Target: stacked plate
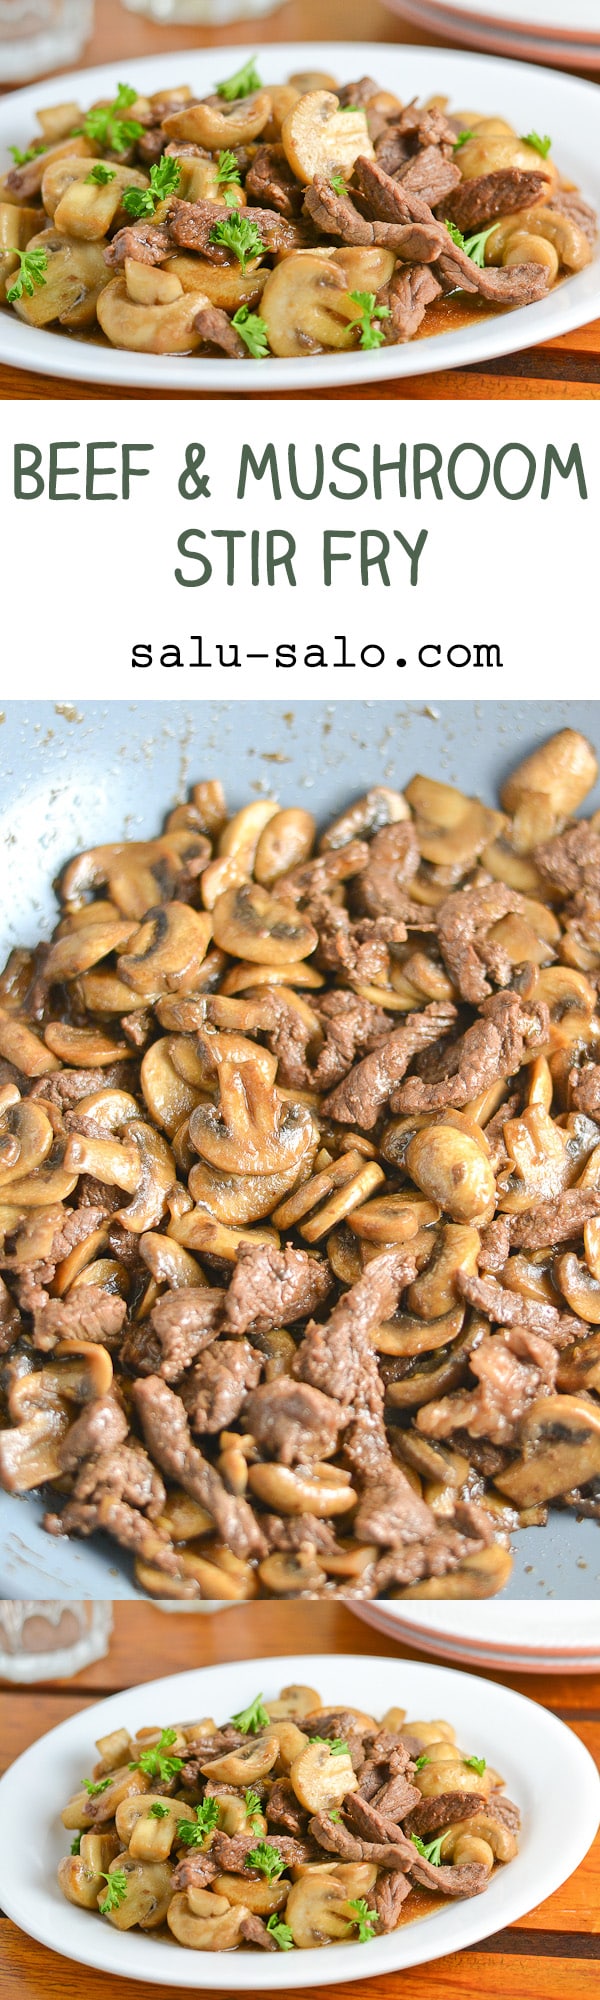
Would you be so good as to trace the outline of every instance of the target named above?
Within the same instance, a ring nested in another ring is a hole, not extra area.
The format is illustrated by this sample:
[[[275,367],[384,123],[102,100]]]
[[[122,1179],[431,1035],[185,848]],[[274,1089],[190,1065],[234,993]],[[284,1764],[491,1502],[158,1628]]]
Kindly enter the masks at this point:
[[[600,1671],[600,1603],[593,1600],[553,1602],[502,1601],[476,1604],[441,1602],[435,1604],[380,1601],[352,1609],[357,1617],[400,1643],[445,1661],[517,1672],[573,1674]]]
[[[395,11],[427,31],[461,43],[472,49],[580,70],[600,69],[600,0],[388,0]]]

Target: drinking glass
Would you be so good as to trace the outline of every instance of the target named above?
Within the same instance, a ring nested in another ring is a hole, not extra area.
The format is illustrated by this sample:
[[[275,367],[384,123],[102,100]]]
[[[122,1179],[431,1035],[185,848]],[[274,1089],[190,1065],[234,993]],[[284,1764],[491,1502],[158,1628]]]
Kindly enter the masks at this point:
[[[0,0],[0,82],[20,82],[68,64],[79,57],[92,31],[94,12],[94,0]]]
[[[112,1602],[95,1600],[0,1600],[0,1677],[21,1684],[74,1675],[91,1662],[104,1657],[107,1652],[113,1623]]]

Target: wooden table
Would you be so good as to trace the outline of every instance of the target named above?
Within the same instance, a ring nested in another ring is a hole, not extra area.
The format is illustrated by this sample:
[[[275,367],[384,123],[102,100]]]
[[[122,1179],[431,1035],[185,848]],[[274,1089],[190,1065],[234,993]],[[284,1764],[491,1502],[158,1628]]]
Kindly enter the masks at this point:
[[[572,333],[553,339],[539,347],[472,368],[445,371],[387,384],[301,392],[285,400],[357,399],[380,400],[531,400],[600,399],[600,323],[599,319]],[[256,39],[259,43],[309,40],[369,40],[435,46],[437,39],[391,13],[379,0],[370,0],[366,10],[362,0],[286,0],[286,4],[256,24]],[[118,0],[97,0],[95,32],[83,55],[81,68],[105,61],[124,61],[132,78],[137,57],[196,46],[207,48],[252,41],[252,24],[244,22],[218,29],[162,28],[124,10]],[[34,376],[13,367],[0,369],[0,399],[120,400],[124,392],[106,385],[83,385],[47,376]],[[127,389],[127,399],[143,399],[147,391]],[[171,400],[185,400],[185,392],[162,392]]]
[[[69,1682],[59,1681],[30,1690],[1,1687],[0,1696],[0,1769],[55,1724],[104,1695],[168,1672],[258,1656],[323,1651],[414,1657],[357,1621],[342,1605],[290,1602],[241,1606],[209,1616],[166,1615],[150,1604],[117,1604],[111,1654]],[[335,1991],[362,2000],[507,2000],[591,2000],[600,1960],[600,1837],[582,1866],[555,1895],[515,1925],[461,1954],[453,1954],[431,1965],[376,1980],[359,1980]],[[137,1981],[119,1981],[117,1989],[106,1976],[89,1972],[43,1949],[0,1916],[0,1994],[8,2000],[90,2000],[148,2000],[149,1989]],[[496,1675],[497,1679],[547,1706],[567,1722],[595,1756],[600,1758],[600,1677],[545,1677]],[[175,1989],[161,1985],[151,1989],[157,2000],[175,2000]],[[324,1984],[313,1992],[316,2000],[332,2000],[324,1963]],[[304,2000],[299,1988],[291,2000]]]

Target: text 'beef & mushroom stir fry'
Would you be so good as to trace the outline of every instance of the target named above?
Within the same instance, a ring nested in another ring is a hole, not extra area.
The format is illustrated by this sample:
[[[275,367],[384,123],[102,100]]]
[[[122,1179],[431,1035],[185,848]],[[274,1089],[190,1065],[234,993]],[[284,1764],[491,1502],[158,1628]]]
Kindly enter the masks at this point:
[[[151,354],[218,354],[237,359],[301,356],[406,342],[416,334],[431,307],[448,293],[489,309],[527,305],[544,297],[551,285],[591,262],[597,217],[552,159],[550,135],[518,134],[502,116],[449,112],[447,98],[406,104],[368,77],[341,86],[330,75],[312,71],[264,88],[253,60],[199,101],[187,85],[142,96],[129,84],[85,114],[76,103],[56,104],[37,113],[42,136],[24,150],[13,147],[13,165],[0,181],[0,295],[29,326],[101,332],[114,347]]]
[[[51,943],[13,951],[0,981],[0,1204],[1,1484],[14,1495],[51,1485],[45,1526],[54,1535],[108,1533],[134,1555],[138,1584],[160,1597],[494,1595],[511,1573],[510,1532],[544,1522],[551,1504],[600,1517],[600,817],[572,819],[597,775],[597,756],[584,736],[567,728],[534,751],[506,781],[498,811],[436,779],[415,775],[402,792],[377,785],[318,835],[310,812],[261,797],[229,817],[219,782],[200,781],[157,839],[120,841],[78,854],[59,879],[60,917]]]
[[[97,1741],[99,1761],[62,1813],[63,1826],[74,1833],[71,1851],[59,1864],[59,1886],[70,1903],[105,1916],[118,1930],[157,1931],[165,1925],[184,1948],[221,1951],[251,1945],[270,1952],[368,1941],[436,1908],[438,1898],[467,1898],[485,1891],[495,1865],[510,1862],[518,1852],[519,1809],[503,1793],[503,1780],[482,1756],[459,1749],[450,1722],[406,1720],[406,1710],[393,1706],[380,1721],[351,1706],[327,1707],[311,1687],[291,1686],[266,1703],[261,1694],[219,1728],[212,1718],[170,1728],[142,1728],[133,1739],[124,1727]]]

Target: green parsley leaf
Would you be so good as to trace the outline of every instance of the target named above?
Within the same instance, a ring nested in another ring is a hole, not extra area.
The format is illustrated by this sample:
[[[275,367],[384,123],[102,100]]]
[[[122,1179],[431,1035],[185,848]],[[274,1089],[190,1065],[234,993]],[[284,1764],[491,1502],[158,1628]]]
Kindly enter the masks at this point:
[[[254,1833],[258,1833],[262,1831],[261,1819],[261,1802],[257,1793],[252,1790],[246,1790],[244,1798],[246,1817],[250,1825],[250,1830]]]
[[[148,1816],[161,1820],[169,1815],[169,1807],[160,1801],[156,1801],[148,1808]]]
[[[33,142],[28,150],[22,152],[17,145],[9,146],[8,150],[16,167],[21,169],[47,150],[47,143],[43,141]]]
[[[458,248],[462,249],[475,265],[480,268],[484,268],[484,257],[485,245],[489,237],[497,225],[493,223],[489,228],[466,239],[455,224],[446,220],[445,224],[452,241]]]
[[[107,1883],[107,1889],[104,1899],[98,1905],[101,1914],[108,1914],[113,1910],[119,1908],[127,1893],[127,1875],[124,1869],[116,1869],[111,1872],[99,1871],[102,1877]]]
[[[162,1731],[158,1744],[143,1750],[138,1760],[128,1765],[131,1770],[141,1769],[145,1774],[162,1782],[167,1782],[181,1771],[183,1764],[183,1759],[165,1754],[169,1747],[176,1739],[176,1732],[173,1728]]]
[[[287,1924],[280,1919],[277,1912],[273,1912],[266,1924],[267,1931],[275,1940],[280,1950],[286,1951],[294,1948],[294,1942],[292,1930]]]
[[[345,113],[350,113],[359,111],[361,107],[353,104],[339,105],[339,110]]]
[[[255,58],[251,57],[239,70],[230,77],[217,84],[216,89],[219,96],[229,102],[245,97],[262,87],[261,79],[257,71]]]
[[[328,1817],[335,1823],[341,1823],[341,1812],[337,1809],[331,1807],[328,1811]]]
[[[424,1858],[428,1860],[435,1866],[441,1865],[441,1847],[444,1836],[443,1833],[438,1839],[434,1840],[428,1844],[424,1843],[418,1836],[412,1834],[411,1839],[416,1848],[418,1853]]]
[[[285,1863],[281,1856],[279,1849],[275,1846],[270,1846],[266,1841],[262,1841],[247,1854],[244,1865],[260,1872],[269,1880],[276,1880],[284,1873]]]
[[[252,313],[247,305],[242,305],[232,317],[232,322],[246,346],[252,358],[261,359],[266,358],[268,354],[268,335],[267,324],[259,315]]]
[[[241,178],[238,164],[235,154],[231,151],[226,149],[219,152],[217,164],[217,187],[223,189],[227,199],[227,190],[241,185]]]
[[[119,84],[117,95],[112,104],[94,107],[87,114],[80,132],[98,146],[117,154],[124,152],[143,135],[143,127],[137,120],[125,119],[121,116],[136,100],[138,94],[136,90],[124,84]]]
[[[12,304],[25,294],[31,298],[35,290],[44,287],[46,283],[45,273],[48,263],[48,252],[41,248],[22,252],[15,248],[10,248],[7,254],[19,257],[19,271],[6,294],[8,303]]]
[[[108,1776],[100,1781],[95,1781],[85,1778],[81,1780],[81,1786],[88,1794],[91,1799],[103,1793],[110,1786],[112,1779]]]
[[[108,168],[104,162],[98,162],[92,169],[85,179],[85,185],[93,184],[104,186],[113,181],[116,177],[115,171]]]
[[[347,1742],[342,1738],[327,1739],[320,1736],[315,1736],[309,1739],[311,1744],[324,1744],[333,1756],[347,1754],[348,1750]],[[351,294],[354,298],[356,295]]]
[[[545,135],[543,138],[533,130],[526,135],[522,135],[522,142],[538,152],[541,157],[545,159],[550,151],[552,144],[551,136]]]
[[[417,1759],[415,1765],[415,1770],[418,1771],[422,1769],[430,1763],[431,1761],[425,1753],[422,1753]]]
[[[219,1806],[217,1798],[209,1797],[196,1807],[196,1819],[192,1821],[182,1819],[177,1822],[177,1837],[180,1843],[186,1846],[202,1846],[206,1836],[216,1828],[219,1818]]]
[[[128,187],[124,190],[122,204],[127,213],[138,219],[144,217],[153,217],[157,204],[166,199],[178,189],[181,175],[181,162],[173,157],[162,156],[161,160],[150,167],[150,184],[149,188]]]
[[[270,1719],[263,1705],[263,1696],[259,1693],[246,1709],[232,1716],[232,1722],[241,1732],[255,1734],[262,1728],[267,1726]]]
[[[231,211],[226,220],[217,222],[210,231],[209,242],[217,244],[222,244],[231,249],[238,259],[243,274],[248,262],[263,253],[264,247],[260,233],[256,225],[248,220],[244,212],[236,209]]]
[[[346,196],[348,192],[347,186],[341,172],[337,172],[330,177],[330,186],[335,193],[342,198]]]
[[[453,152],[455,152],[463,147],[474,135],[472,130],[466,128],[460,132],[453,146]]]
[[[452,242],[461,249],[465,250],[465,239],[459,228],[451,220],[445,219],[445,225]]]
[[[352,1923],[358,1927],[358,1942],[365,1942],[370,1941],[373,1935],[378,1921],[377,1912],[368,1905],[365,1898],[348,1900],[347,1908],[355,1913],[352,1918]]]
[[[376,295],[370,292],[351,291],[349,295],[352,301],[358,305],[360,311],[352,324],[360,328],[360,336],[359,343],[362,349],[376,349],[383,343],[384,336],[381,327],[376,323],[391,316],[388,306],[376,306]]]
[[[73,1856],[79,1856],[81,1841],[82,1836],[80,1831],[74,1837],[71,1843],[70,1850],[70,1854]]]
[[[477,1774],[482,1775],[486,1768],[486,1759],[482,1757],[474,1756],[463,1757],[463,1763],[469,1768],[474,1770]]]

